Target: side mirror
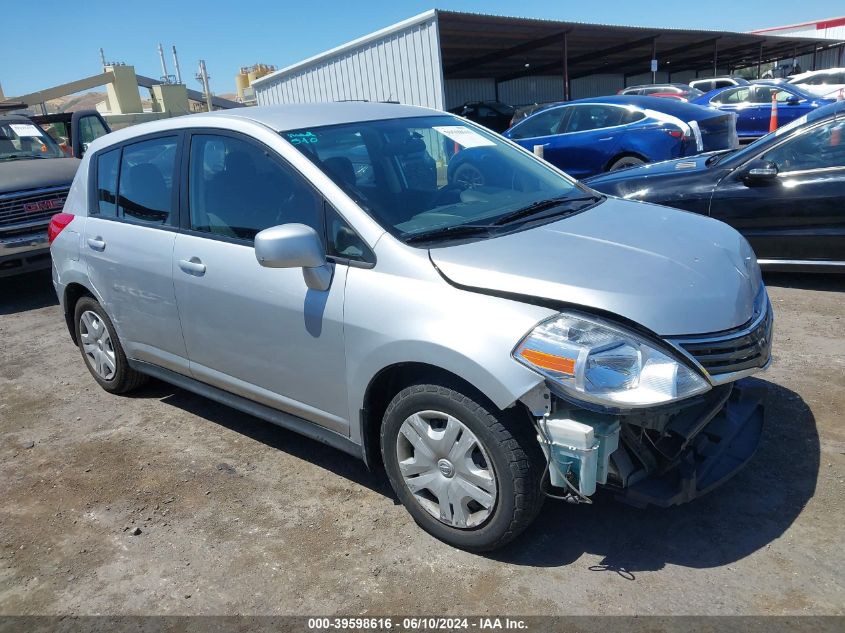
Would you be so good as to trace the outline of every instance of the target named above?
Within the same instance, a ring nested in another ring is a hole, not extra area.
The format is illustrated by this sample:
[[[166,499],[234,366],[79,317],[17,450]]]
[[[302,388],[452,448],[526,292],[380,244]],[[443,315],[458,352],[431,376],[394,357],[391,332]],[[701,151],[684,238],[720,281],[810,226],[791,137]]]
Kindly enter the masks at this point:
[[[777,178],[778,172],[778,168],[776,164],[771,161],[761,159],[757,159],[750,162],[742,172],[742,179],[747,182],[759,183],[772,182]]]
[[[291,223],[268,228],[258,233],[254,240],[254,249],[256,258],[260,265],[269,268],[302,268],[304,280],[309,288],[324,291],[330,288],[333,270],[326,260],[325,249],[319,236],[314,229],[303,224],[295,224]]]
[[[785,103],[790,106],[800,105],[801,100],[798,96],[792,95],[786,99]]]

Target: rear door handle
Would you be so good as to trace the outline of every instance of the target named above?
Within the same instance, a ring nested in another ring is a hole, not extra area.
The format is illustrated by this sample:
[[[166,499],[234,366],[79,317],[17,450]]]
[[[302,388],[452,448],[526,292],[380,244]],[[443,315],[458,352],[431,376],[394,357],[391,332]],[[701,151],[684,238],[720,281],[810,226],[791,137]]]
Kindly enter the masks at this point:
[[[97,251],[103,251],[106,245],[105,241],[99,236],[95,238],[88,238],[87,242],[90,248]]]
[[[182,270],[190,274],[203,275],[206,271],[206,266],[197,257],[193,257],[189,260],[179,260],[179,265]]]

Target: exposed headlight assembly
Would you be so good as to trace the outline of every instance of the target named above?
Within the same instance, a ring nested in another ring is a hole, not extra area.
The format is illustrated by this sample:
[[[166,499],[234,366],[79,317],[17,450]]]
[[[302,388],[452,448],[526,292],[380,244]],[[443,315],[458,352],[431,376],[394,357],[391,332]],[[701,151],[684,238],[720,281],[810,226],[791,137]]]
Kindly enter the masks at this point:
[[[515,359],[546,377],[563,397],[576,402],[606,408],[622,410],[640,408],[669,403],[702,393],[710,389],[710,385],[699,373],[660,350],[645,338],[610,323],[581,315],[562,313],[539,324],[518,344],[513,353]]]

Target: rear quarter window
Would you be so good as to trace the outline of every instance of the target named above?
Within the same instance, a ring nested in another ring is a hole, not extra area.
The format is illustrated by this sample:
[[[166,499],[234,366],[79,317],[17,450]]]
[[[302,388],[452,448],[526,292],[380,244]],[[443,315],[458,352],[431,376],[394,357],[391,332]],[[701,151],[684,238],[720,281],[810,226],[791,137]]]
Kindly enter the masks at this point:
[[[95,209],[98,214],[105,217],[117,217],[117,185],[118,169],[120,158],[120,148],[98,154],[96,158],[96,202]]]

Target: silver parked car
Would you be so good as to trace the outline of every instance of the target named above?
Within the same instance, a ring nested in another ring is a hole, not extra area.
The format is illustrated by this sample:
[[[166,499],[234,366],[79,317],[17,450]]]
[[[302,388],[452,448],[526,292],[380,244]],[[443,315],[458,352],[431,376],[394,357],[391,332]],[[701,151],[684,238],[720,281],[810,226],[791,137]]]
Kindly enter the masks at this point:
[[[50,229],[54,283],[73,339],[94,379],[109,393],[127,393],[151,375],[316,439],[384,468],[398,497],[425,531],[461,548],[484,551],[503,545],[532,523],[546,495],[587,503],[600,485],[632,504],[672,505],[690,500],[723,482],[753,455],[762,429],[760,390],[743,378],[769,365],[773,313],[751,248],[733,228],[703,216],[599,195],[504,138],[462,118],[422,108],[372,102],[254,108],[169,119],[124,129],[94,142],[82,161],[62,214],[56,215]],[[475,161],[495,160],[496,176],[477,188],[450,181],[449,163],[470,147]]]

